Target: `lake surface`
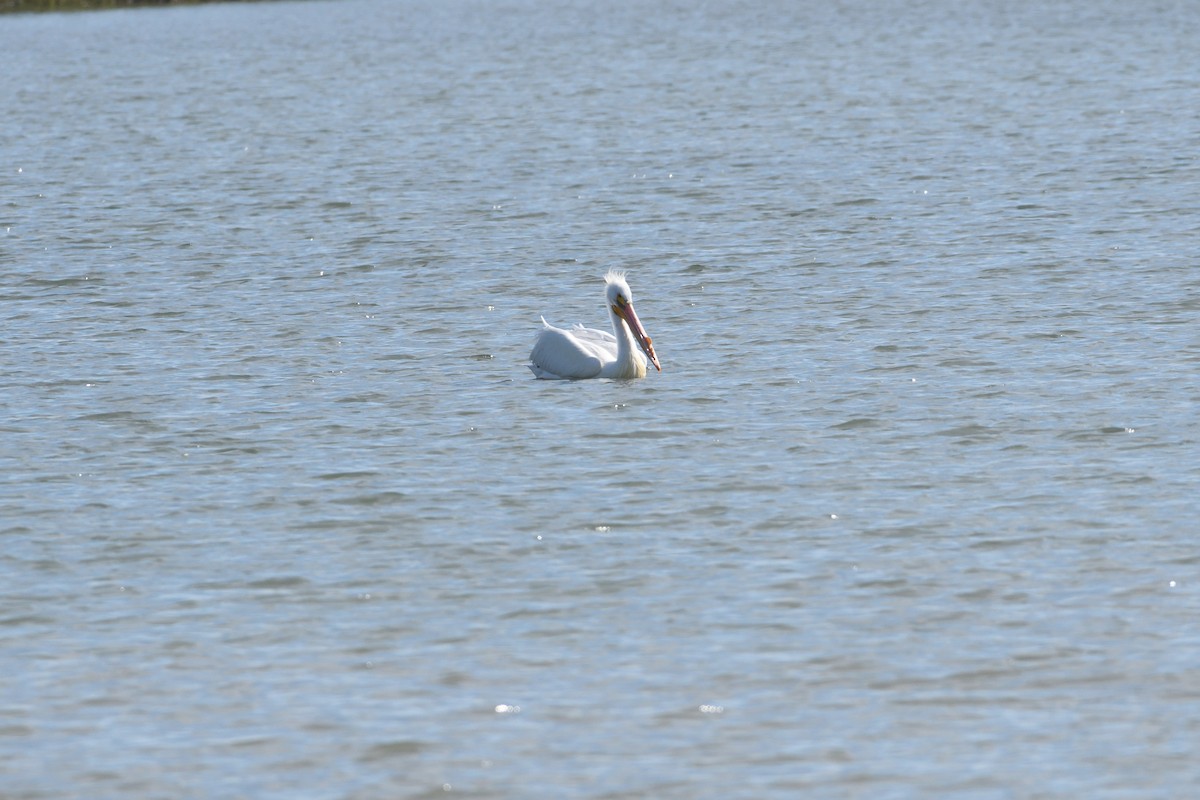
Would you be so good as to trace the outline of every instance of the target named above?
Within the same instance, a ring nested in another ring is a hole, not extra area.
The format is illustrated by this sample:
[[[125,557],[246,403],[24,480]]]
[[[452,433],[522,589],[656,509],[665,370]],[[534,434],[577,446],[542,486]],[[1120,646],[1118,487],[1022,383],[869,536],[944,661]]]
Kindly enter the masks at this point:
[[[1179,2],[661,2],[355,0],[0,17],[5,83],[0,110],[0,793],[6,798],[794,798],[1183,798],[1200,786],[1200,326],[1200,4]],[[537,382],[525,366],[539,319],[605,327],[602,275],[624,268],[664,368],[640,381]]]

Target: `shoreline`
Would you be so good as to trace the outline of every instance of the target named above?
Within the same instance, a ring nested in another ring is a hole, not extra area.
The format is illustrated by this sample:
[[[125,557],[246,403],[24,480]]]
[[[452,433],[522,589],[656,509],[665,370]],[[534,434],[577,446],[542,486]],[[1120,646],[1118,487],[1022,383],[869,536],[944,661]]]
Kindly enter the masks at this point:
[[[12,13],[35,13],[88,11],[124,8],[151,7],[162,7],[207,4],[218,2],[228,2],[232,0],[0,0],[0,15]]]

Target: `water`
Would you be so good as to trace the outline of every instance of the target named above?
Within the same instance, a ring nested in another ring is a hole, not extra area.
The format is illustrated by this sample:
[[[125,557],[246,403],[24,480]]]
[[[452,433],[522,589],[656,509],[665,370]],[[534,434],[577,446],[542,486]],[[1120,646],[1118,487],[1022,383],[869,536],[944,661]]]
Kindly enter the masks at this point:
[[[6,74],[0,156],[0,654],[0,792],[6,797],[970,797],[1181,797],[1200,782],[1197,417],[1200,86],[1194,67],[1200,8],[1190,3],[783,3],[389,2],[367,0],[0,17]],[[540,382],[523,366],[539,320],[604,325],[602,274],[624,267],[665,369],[639,382]]]

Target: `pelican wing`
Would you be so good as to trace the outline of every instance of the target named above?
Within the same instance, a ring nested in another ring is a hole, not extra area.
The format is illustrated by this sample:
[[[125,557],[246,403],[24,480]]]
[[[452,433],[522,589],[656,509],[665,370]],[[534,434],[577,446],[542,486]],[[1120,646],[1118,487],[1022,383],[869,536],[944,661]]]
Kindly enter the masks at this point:
[[[543,319],[544,328],[540,331],[530,356],[530,368],[536,377],[546,379],[574,379],[595,377],[600,373],[604,363],[613,359],[616,349],[616,338],[611,334],[577,325],[569,331],[552,326]]]
[[[603,330],[587,328],[578,323],[568,332],[577,338],[583,341],[596,343],[604,347],[606,353],[615,352],[616,338],[613,334]]]

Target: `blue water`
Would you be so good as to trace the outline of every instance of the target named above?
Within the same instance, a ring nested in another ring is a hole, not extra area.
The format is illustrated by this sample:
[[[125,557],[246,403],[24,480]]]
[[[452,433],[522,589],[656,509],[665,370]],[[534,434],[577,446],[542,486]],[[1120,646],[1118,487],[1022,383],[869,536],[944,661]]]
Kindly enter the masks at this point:
[[[1200,86],[1194,67],[1200,8],[1188,3],[766,3],[314,2],[0,16],[7,89],[0,104],[0,667],[0,794],[9,797],[757,797],[1182,797],[1199,783],[1198,455]],[[540,320],[604,327],[603,273],[624,268],[664,369],[639,381],[536,382],[524,365]]]

